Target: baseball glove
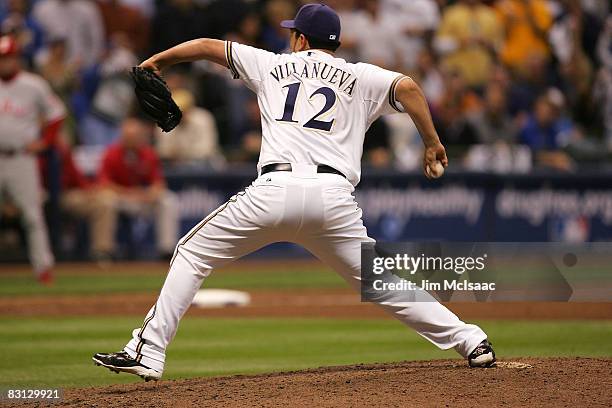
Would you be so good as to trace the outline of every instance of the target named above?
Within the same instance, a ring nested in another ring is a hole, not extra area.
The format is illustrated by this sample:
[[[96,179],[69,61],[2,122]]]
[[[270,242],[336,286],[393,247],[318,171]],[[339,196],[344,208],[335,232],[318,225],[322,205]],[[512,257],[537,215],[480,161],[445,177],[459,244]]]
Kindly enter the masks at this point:
[[[132,67],[131,76],[135,84],[135,90],[136,96],[143,111],[154,120],[157,124],[164,132],[168,132],[175,128],[180,122],[182,117],[182,112],[172,98],[171,93],[163,79],[151,70],[139,67]]]

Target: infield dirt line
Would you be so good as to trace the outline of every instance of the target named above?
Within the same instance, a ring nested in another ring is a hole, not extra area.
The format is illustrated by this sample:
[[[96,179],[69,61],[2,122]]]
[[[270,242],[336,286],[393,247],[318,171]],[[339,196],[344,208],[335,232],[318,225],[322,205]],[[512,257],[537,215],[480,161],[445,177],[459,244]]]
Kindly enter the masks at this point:
[[[244,307],[204,308],[191,307],[188,316],[227,317],[310,317],[347,318],[381,318],[388,315],[374,304],[360,302],[359,295],[347,287],[346,289],[317,289],[249,291],[252,301],[250,305]],[[80,295],[70,295],[16,296],[0,298],[0,316],[90,316],[143,315],[156,300],[156,292],[147,293],[123,293]],[[550,302],[534,303],[524,302],[490,303],[463,302],[446,304],[452,310],[464,318],[471,319],[612,319],[612,302],[604,303],[568,303]]]

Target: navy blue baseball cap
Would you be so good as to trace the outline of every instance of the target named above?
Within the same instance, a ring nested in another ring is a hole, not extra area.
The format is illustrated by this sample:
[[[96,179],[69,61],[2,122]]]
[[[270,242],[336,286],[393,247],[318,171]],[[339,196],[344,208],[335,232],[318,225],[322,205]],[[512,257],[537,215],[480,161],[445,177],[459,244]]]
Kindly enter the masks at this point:
[[[296,15],[294,20],[285,20],[281,22],[281,27],[291,29],[295,29],[306,35],[321,41],[337,44],[341,43],[340,42],[341,25],[339,15],[329,6],[322,4],[306,4],[300,8]]]

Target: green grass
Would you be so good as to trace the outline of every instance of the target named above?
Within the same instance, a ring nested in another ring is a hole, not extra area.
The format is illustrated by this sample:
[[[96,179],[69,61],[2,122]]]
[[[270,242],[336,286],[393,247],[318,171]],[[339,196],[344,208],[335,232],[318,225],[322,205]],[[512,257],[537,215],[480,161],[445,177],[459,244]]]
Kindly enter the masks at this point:
[[[62,295],[118,293],[155,292],[159,291],[167,273],[166,267],[158,266],[151,266],[153,273],[143,273],[137,270],[143,266],[131,266],[125,267],[125,272],[121,270],[122,266],[118,266],[119,270],[109,274],[95,273],[91,274],[60,270],[57,274],[56,284],[50,288],[46,288],[34,283],[31,274],[27,273],[6,272],[0,274],[0,297],[32,295]],[[326,288],[345,287],[346,283],[336,274],[327,269],[315,265],[312,269],[301,267],[293,268],[289,266],[285,268],[273,267],[269,269],[216,271],[204,281],[206,287],[233,289],[261,289]]]
[[[183,321],[177,336],[168,351],[168,360],[164,377],[168,379],[241,373],[251,373],[301,369],[329,365],[443,358],[459,358],[453,351],[442,352],[393,319],[369,320],[288,319],[209,319],[191,316]],[[48,386],[79,387],[140,381],[128,375],[116,375],[93,365],[90,359],[93,352],[119,350],[129,338],[131,330],[140,324],[139,318],[87,318],[0,318],[0,387]],[[482,321],[481,325],[494,342],[498,354],[502,359],[519,356],[585,356],[612,357],[612,321]]]
[[[164,376],[168,379],[241,373],[268,372],[332,365],[459,357],[452,351],[442,352],[413,332],[392,319],[281,319],[263,318],[241,319],[210,319],[199,317],[187,317],[181,324],[177,337],[168,350],[168,362]],[[50,386],[79,387],[140,381],[128,375],[116,375],[93,365],[91,355],[98,351],[115,351],[121,349],[129,338],[132,329],[141,325],[141,316],[120,318],[110,317],[5,317],[0,317],[0,387]],[[504,321],[479,322],[492,339],[501,358],[521,356],[593,356],[612,357],[612,321]],[[0,297],[105,294],[125,292],[158,292],[166,274],[165,265],[114,265],[112,273],[80,271],[74,267],[59,268],[57,284],[52,288],[45,288],[35,284],[30,273],[5,271],[0,274]],[[266,266],[245,264],[216,272],[205,281],[205,286],[220,288],[281,290],[285,289],[346,287],[345,283],[335,274],[322,266],[286,263]]]

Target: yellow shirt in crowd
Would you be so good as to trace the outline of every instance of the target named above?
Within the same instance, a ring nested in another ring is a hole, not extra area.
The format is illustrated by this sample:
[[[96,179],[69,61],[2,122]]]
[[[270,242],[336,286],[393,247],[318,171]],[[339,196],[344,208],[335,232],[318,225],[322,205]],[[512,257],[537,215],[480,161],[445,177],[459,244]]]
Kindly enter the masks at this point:
[[[501,53],[501,58],[504,63],[513,69],[518,70],[525,68],[528,60],[532,56],[548,58],[549,50],[546,35],[552,23],[552,16],[545,0],[501,0],[496,3],[495,7],[502,22],[505,32],[505,41]],[[529,13],[532,17],[530,22]]]
[[[493,9],[484,5],[475,5],[457,4],[447,8],[444,12],[437,36],[436,41],[443,48],[448,48],[442,61],[445,67],[459,71],[470,86],[480,86],[485,84],[489,78],[494,61],[491,54],[490,47],[499,47],[503,38],[503,33],[500,26],[498,17]]]

